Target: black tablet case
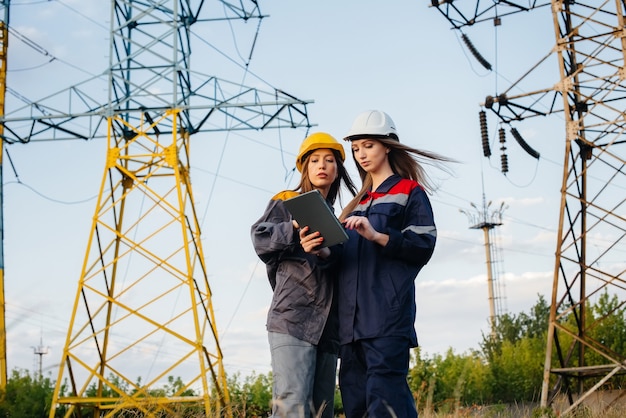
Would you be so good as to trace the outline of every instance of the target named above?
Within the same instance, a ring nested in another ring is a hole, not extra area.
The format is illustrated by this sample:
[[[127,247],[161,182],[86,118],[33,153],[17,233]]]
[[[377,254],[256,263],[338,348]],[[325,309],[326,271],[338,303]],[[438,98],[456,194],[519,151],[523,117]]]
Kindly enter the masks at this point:
[[[301,227],[309,226],[310,232],[319,231],[324,240],[320,247],[323,248],[345,242],[348,238],[346,231],[339,221],[318,190],[313,190],[283,201],[286,207]]]

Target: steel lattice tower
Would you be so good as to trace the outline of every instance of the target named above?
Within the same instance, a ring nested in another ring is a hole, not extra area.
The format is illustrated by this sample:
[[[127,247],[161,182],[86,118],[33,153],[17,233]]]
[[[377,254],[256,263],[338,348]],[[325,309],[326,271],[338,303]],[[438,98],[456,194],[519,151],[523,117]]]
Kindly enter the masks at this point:
[[[494,113],[502,124],[511,126],[536,116],[561,114],[565,121],[563,170],[557,242],[541,405],[554,405],[555,395],[564,394],[569,402],[561,413],[569,413],[601,386],[610,384],[612,379],[626,372],[626,353],[595,337],[596,331],[608,325],[608,320],[623,309],[626,302],[625,272],[622,264],[626,238],[625,194],[626,180],[625,160],[626,58],[625,0],[494,1],[485,6],[478,2],[465,2],[466,9],[457,8],[457,2],[432,0],[431,4],[457,29],[466,29],[480,22],[499,22],[501,17],[519,12],[551,13],[554,28],[555,44],[552,52],[558,63],[558,77],[550,86],[520,95],[508,94],[520,80],[500,94],[487,97],[482,106]],[[590,313],[590,305],[604,292],[617,297],[618,303],[602,315]],[[470,50],[485,67],[490,68],[489,64],[472,45],[468,38],[463,37]],[[516,130],[512,132],[526,152],[538,158],[539,154],[527,145]],[[531,74],[538,65],[525,74]]]
[[[207,416],[230,415],[228,395],[210,289],[189,173],[191,149],[190,138],[195,134],[230,130],[310,127],[305,102],[278,90],[267,92],[226,81],[191,68],[191,54],[195,31],[207,23],[228,20],[246,21],[263,19],[257,0],[239,2],[188,0],[115,0],[111,2],[110,64],[105,77],[96,77],[34,103],[27,103],[2,115],[3,140],[10,143],[44,140],[106,138],[106,163],[77,290],[50,413],[53,418],[57,407],[66,407],[66,416],[114,416],[122,410],[138,411],[143,416],[175,416],[180,407],[198,408]],[[128,367],[145,358],[154,359],[151,376],[141,383],[128,374]],[[182,377],[182,381],[169,382],[174,392],[167,394],[157,391],[171,377]],[[99,97],[104,84],[108,87],[108,97]],[[65,381],[69,387],[66,394],[60,390]]]

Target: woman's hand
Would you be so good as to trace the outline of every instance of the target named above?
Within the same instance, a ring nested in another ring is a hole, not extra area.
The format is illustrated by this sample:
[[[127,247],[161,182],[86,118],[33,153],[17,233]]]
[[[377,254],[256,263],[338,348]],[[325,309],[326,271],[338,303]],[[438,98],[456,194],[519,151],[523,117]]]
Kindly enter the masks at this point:
[[[348,229],[352,229],[357,231],[357,233],[367,239],[367,240],[375,242],[382,246],[386,245],[390,237],[386,234],[381,233],[375,230],[372,226],[367,217],[359,216],[349,216],[344,222],[344,226]]]
[[[314,254],[320,257],[325,258],[330,255],[330,250],[326,248],[319,249],[319,247],[322,243],[324,239],[320,234],[318,230],[312,233],[308,233],[310,227],[306,226],[299,230],[300,243],[304,251],[308,253]]]

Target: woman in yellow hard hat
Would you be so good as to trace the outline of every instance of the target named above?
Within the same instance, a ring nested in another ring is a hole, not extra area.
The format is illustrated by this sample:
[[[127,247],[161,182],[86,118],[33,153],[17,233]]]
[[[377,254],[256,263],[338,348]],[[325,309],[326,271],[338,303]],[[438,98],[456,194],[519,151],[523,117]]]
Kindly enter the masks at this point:
[[[333,408],[337,362],[339,348],[336,297],[336,279],[339,250],[338,246],[315,249],[323,239],[317,231],[308,231],[307,225],[297,225],[283,203],[287,199],[312,190],[318,190],[331,208],[339,196],[343,185],[354,196],[357,191],[344,166],[345,154],[343,147],[335,138],[326,133],[318,132],[307,137],[301,145],[296,161],[296,167],[301,174],[300,184],[294,189],[280,192],[271,199],[264,213],[251,227],[251,237],[256,253],[266,265],[268,277],[273,293],[266,324],[270,346],[273,377],[273,394],[272,411],[274,417],[293,418],[316,416],[332,418],[334,414]]]

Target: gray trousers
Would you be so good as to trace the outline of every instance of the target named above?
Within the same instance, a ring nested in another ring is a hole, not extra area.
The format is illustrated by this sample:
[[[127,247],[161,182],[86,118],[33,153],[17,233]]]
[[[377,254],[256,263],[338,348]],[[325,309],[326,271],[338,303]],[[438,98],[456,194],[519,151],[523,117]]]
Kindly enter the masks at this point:
[[[268,336],[271,352],[271,358],[273,377],[273,389],[272,416],[276,418],[306,418],[313,417],[332,418],[334,414],[334,396],[336,384],[337,355],[320,351],[314,345],[286,334],[269,332]]]

